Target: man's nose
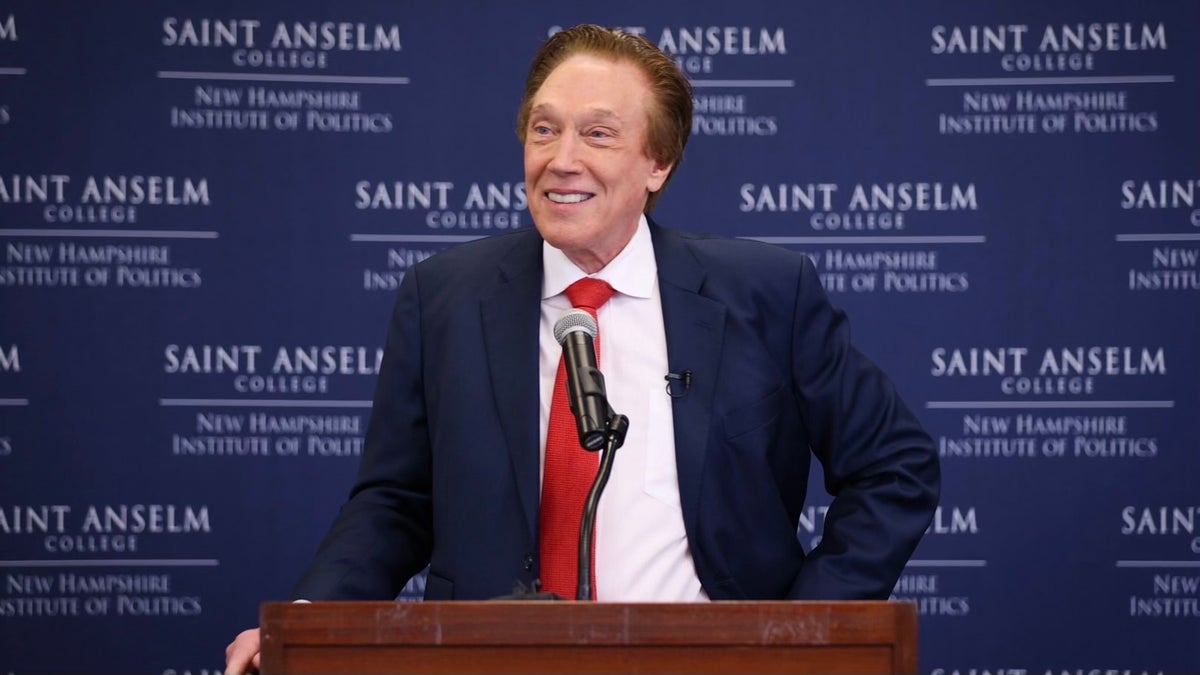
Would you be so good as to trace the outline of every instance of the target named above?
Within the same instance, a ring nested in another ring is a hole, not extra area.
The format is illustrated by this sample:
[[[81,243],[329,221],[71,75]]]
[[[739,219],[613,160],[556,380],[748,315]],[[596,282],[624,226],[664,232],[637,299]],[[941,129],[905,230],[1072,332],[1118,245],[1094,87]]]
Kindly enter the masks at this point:
[[[581,142],[575,134],[563,134],[555,144],[554,151],[548,168],[552,171],[569,173],[579,171],[579,160],[581,148]]]

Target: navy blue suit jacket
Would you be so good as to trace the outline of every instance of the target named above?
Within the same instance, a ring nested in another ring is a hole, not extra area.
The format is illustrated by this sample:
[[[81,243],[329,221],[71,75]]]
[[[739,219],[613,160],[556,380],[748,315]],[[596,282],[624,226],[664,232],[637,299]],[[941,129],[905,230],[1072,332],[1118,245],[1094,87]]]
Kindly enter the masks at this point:
[[[885,599],[932,516],[938,495],[939,469],[934,445],[882,372],[851,346],[846,317],[830,305],[808,257],[760,243],[692,235],[652,226],[670,369],[694,373],[689,393],[672,401],[681,508],[698,578],[712,599]],[[531,228],[451,248],[411,269],[403,280],[393,314],[357,483],[293,596],[311,599],[390,599],[428,562],[427,599],[482,599],[510,593],[518,582],[529,586],[538,575],[539,432],[538,334],[542,273],[542,238]],[[832,499],[820,545],[806,555],[796,535],[812,454],[819,458]],[[633,425],[640,411],[627,410]]]

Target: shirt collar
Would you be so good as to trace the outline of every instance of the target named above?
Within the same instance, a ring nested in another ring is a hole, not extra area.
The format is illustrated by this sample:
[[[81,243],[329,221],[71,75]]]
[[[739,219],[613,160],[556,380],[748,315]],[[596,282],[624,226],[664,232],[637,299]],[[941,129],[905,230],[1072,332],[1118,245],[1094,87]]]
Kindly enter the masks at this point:
[[[646,217],[643,213],[630,241],[614,259],[592,277],[607,281],[618,293],[637,298],[651,298],[656,278],[657,270],[652,241]],[[543,241],[543,273],[542,298],[546,299],[563,293],[568,286],[587,275],[570,261],[564,253]]]

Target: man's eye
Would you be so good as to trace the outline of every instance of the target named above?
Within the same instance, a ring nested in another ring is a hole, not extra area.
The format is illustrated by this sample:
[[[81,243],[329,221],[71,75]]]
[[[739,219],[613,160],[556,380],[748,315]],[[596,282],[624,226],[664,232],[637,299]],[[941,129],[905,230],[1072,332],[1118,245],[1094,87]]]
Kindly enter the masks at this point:
[[[611,136],[606,130],[596,129],[589,132],[588,135],[593,138],[607,138]]]
[[[546,135],[551,133],[551,129],[545,125],[534,125],[533,130],[534,134],[539,135]]]

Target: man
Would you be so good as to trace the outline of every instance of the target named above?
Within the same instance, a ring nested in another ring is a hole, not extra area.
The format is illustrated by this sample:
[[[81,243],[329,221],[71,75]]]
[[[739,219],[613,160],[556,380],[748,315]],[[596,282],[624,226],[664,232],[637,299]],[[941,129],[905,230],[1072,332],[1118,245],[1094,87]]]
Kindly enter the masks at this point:
[[[553,396],[560,349],[550,333],[555,320],[573,304],[566,297],[580,278],[600,279],[616,290],[610,300],[592,303],[600,325],[601,363],[613,408],[632,418],[626,445],[619,452],[596,524],[596,596],[598,600],[813,599],[885,599],[929,521],[937,499],[939,472],[934,446],[880,371],[850,346],[845,316],[830,306],[807,257],[754,242],[692,236],[657,227],[644,216],[680,161],[691,122],[691,90],[672,60],[643,38],[595,26],[578,26],[552,37],[535,56],[519,115],[518,134],[525,146],[526,187],[535,228],[474,242],[442,253],[411,270],[401,287],[385,352],[358,482],[293,596],[309,599],[392,599],[410,576],[429,564],[426,599],[478,599],[506,594],[517,584],[532,586],[552,565],[545,513],[557,480],[542,480],[552,474]],[[832,500],[820,545],[806,555],[795,536],[810,464],[810,451],[820,459]],[[227,673],[240,672],[257,657],[258,632],[246,631],[227,650]],[[674,397],[663,390],[665,374],[689,372]]]

